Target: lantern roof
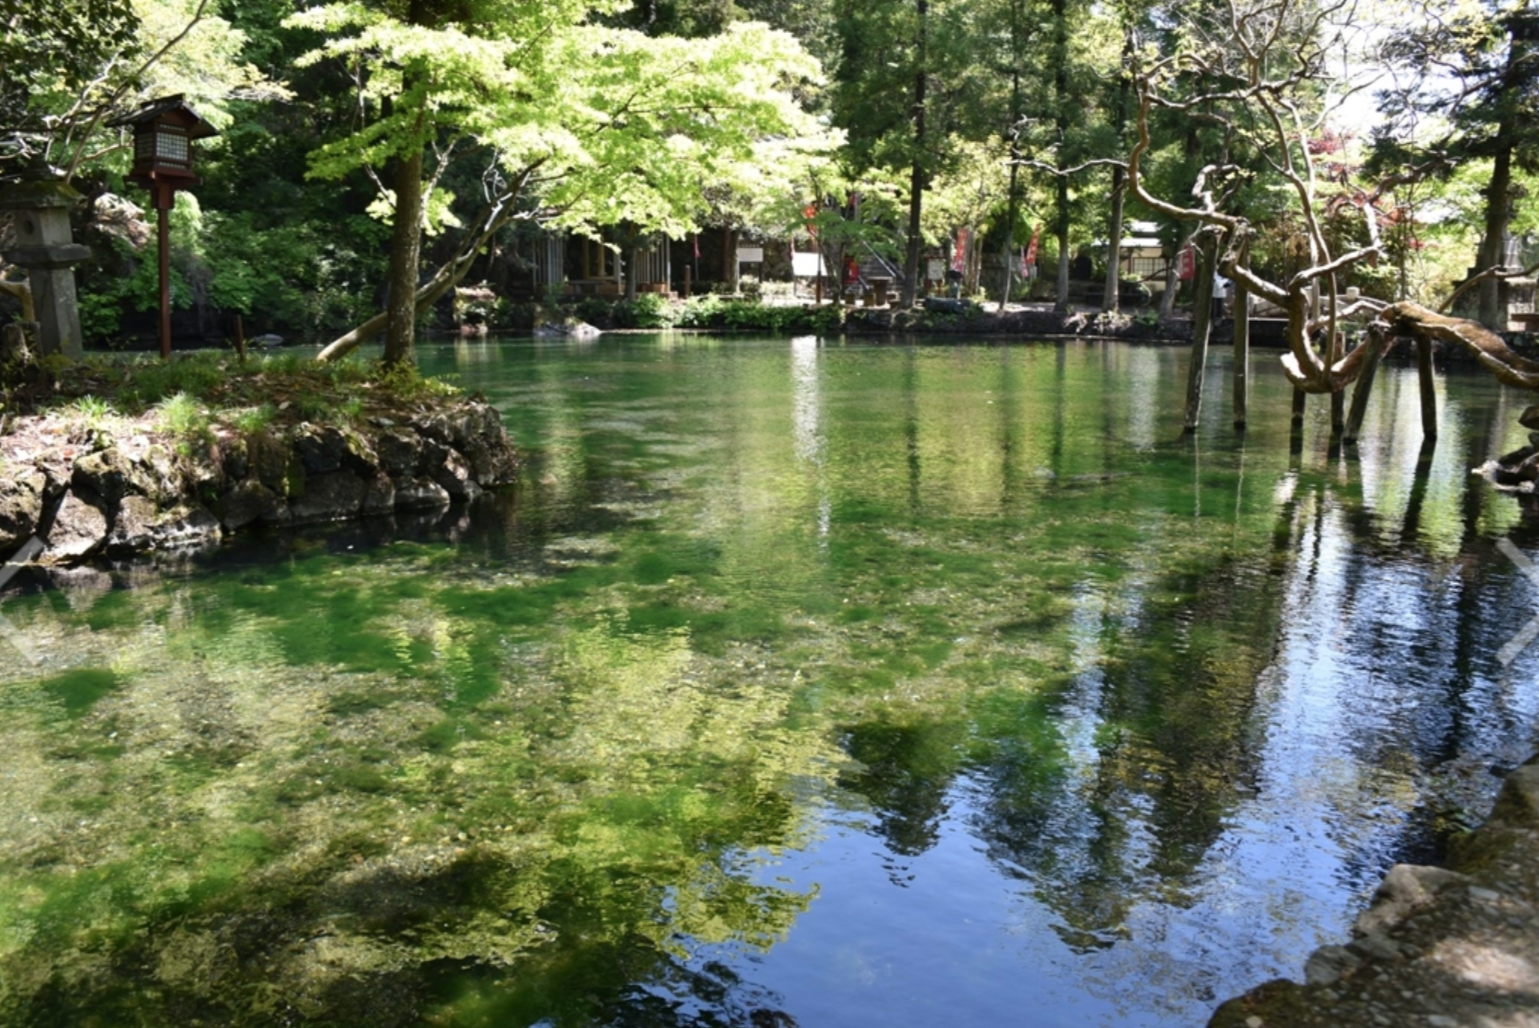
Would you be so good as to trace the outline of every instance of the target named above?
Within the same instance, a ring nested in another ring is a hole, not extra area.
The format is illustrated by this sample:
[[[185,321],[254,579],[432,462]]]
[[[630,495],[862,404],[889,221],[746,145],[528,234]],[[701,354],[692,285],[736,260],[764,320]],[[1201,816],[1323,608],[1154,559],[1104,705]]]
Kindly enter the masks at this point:
[[[217,135],[219,131],[195,113],[185,101],[183,94],[177,94],[148,102],[136,112],[113,120],[107,123],[111,127],[130,125],[137,129],[141,126],[148,126],[156,122],[169,121],[182,127],[190,139],[199,139]]]

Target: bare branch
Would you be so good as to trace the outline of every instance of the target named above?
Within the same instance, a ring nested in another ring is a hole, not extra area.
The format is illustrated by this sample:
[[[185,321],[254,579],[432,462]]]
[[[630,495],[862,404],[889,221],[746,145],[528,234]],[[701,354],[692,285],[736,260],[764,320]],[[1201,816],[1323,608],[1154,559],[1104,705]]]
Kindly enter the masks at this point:
[[[1068,176],[1080,173],[1094,167],[1106,166],[1127,169],[1127,161],[1104,158],[1089,160],[1070,167],[1060,167],[1035,159],[1016,159],[1005,161],[1006,166],[1014,165],[1029,168],[1058,176]]]
[[[1437,309],[1438,314],[1446,313],[1457,299],[1481,281],[1492,278],[1503,279],[1532,276],[1539,271],[1539,263],[1519,271],[1508,271],[1501,267],[1488,268],[1469,278],[1452,292],[1449,296]]]

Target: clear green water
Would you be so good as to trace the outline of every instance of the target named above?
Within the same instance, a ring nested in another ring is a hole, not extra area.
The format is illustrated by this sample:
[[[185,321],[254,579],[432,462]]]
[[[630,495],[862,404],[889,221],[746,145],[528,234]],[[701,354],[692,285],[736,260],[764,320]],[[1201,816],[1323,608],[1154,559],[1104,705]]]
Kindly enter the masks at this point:
[[[1430,850],[1536,741],[1535,652],[1503,669],[1495,654],[1534,612],[1536,590],[1495,549],[1504,535],[1534,553],[1539,532],[1465,469],[1513,443],[1522,400],[1472,376],[1441,382],[1445,437],[1419,468],[1415,378],[1394,368],[1382,379],[1360,456],[1331,453],[1318,415],[1290,452],[1285,388],[1270,355],[1257,356],[1253,427],[1241,441],[1228,429],[1227,379],[1216,364],[1202,433],[1180,437],[1183,353],[1115,345],[918,347],[632,337],[592,345],[482,342],[428,351],[423,365],[489,394],[531,457],[521,489],[434,523],[372,525],[243,544],[200,571],[7,594],[0,610],[39,662],[0,646],[0,1024],[450,1026],[1196,1025],[1223,997],[1272,977],[1298,974],[1310,948],[1338,936],[1389,864]]]

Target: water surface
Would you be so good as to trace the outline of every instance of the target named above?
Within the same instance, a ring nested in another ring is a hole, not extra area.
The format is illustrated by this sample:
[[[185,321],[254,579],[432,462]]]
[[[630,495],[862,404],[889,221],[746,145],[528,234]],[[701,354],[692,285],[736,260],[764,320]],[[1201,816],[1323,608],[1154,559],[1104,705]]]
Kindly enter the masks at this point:
[[[1414,374],[1391,367],[1380,381],[1359,451],[1332,451],[1318,410],[1290,446],[1287,389],[1268,354],[1255,358],[1251,430],[1230,429],[1224,364],[1216,361],[1201,432],[1179,433],[1184,353],[1111,344],[922,347],[629,336],[587,344],[484,341],[427,351],[424,366],[489,395],[530,457],[519,490],[427,523],[381,523],[240,545],[210,569],[8,595],[2,611],[31,654],[0,653],[0,1023],[8,1025],[1079,1025],[1196,1025],[1224,997],[1274,976],[1298,976],[1309,949],[1338,937],[1391,862],[1429,857],[1535,743],[1534,653],[1504,668],[1495,654],[1536,610],[1536,590],[1495,548],[1502,537],[1539,551],[1539,533],[1467,468],[1519,441],[1522,399],[1474,376],[1439,382],[1443,438],[1422,460]]]

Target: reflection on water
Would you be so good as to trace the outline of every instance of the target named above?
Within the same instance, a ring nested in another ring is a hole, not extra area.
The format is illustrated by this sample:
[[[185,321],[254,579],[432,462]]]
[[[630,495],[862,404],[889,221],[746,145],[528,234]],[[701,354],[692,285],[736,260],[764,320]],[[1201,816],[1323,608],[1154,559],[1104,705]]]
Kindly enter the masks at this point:
[[[220,565],[177,577],[11,594],[3,611],[44,660],[0,656],[0,1024],[682,1025],[1005,1024],[1190,1025],[1228,993],[1299,969],[1310,948],[1339,934],[1391,861],[1428,857],[1535,742],[1534,653],[1503,669],[1494,655],[1533,612],[1533,588],[1495,549],[1504,536],[1533,553],[1539,533],[1466,469],[1514,443],[1516,402],[1484,380],[1452,377],[1440,389],[1442,441],[1422,453],[1413,374],[1384,371],[1356,454],[1327,447],[1323,403],[1290,449],[1287,390],[1270,357],[1257,357],[1249,432],[1229,431],[1226,375],[1210,374],[1203,431],[1179,435],[1184,354],[1118,345],[889,347],[637,337],[597,344],[462,342],[427,358],[493,398],[530,456],[521,490],[429,524],[368,525],[236,547]]]

